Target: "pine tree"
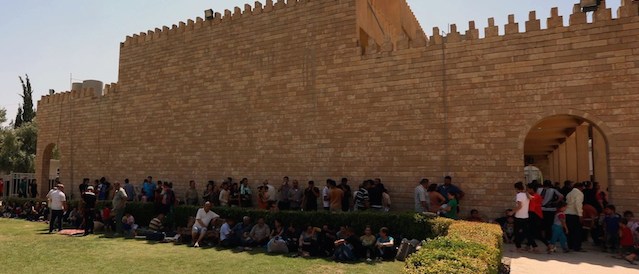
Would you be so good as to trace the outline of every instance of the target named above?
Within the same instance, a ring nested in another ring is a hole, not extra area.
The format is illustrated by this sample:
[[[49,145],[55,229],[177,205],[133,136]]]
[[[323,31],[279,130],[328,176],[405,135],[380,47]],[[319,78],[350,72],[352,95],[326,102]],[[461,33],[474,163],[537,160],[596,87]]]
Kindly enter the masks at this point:
[[[33,100],[32,98],[33,92],[28,75],[25,74],[26,78],[26,84],[22,77],[19,76],[22,85],[23,93],[21,96],[23,98],[22,111],[22,123],[27,123],[32,121],[35,117],[35,111],[33,105]]]
[[[18,110],[15,121],[14,122],[14,129],[16,129],[23,125],[23,111],[21,105],[18,109]]]

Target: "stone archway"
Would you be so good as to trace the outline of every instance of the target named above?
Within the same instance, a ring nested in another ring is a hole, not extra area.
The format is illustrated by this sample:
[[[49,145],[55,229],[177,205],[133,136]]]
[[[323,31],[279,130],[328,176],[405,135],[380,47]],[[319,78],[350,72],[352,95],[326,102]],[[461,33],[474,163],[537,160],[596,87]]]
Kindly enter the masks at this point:
[[[562,182],[568,180],[576,182],[587,181],[599,182],[602,190],[606,190],[610,183],[608,157],[608,139],[598,124],[582,116],[571,114],[556,114],[538,120],[526,133],[523,144],[524,160],[526,164],[532,164],[540,170],[544,178],[556,182]]]

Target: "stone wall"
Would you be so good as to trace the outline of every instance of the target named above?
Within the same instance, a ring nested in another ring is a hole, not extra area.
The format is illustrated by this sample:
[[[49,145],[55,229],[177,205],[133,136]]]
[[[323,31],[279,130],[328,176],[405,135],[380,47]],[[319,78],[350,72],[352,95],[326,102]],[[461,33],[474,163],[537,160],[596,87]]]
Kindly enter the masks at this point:
[[[639,113],[636,106],[639,102],[639,7],[627,0],[614,20],[609,9],[600,8],[593,23],[586,23],[585,14],[575,10],[567,27],[554,8],[546,30],[542,29],[533,11],[522,34],[512,15],[501,37],[491,18],[483,39],[472,23],[464,36],[452,25],[450,34],[443,38],[435,28],[427,43],[407,39],[381,45],[370,40],[365,51],[357,25],[355,0],[273,2],[228,12],[211,20],[197,20],[127,38],[122,45],[118,85],[108,86],[103,97],[92,95],[90,91],[79,91],[42,97],[38,106],[39,134],[37,172],[42,177],[47,145],[57,143],[61,151],[61,179],[77,187],[83,177],[107,176],[113,181],[127,177],[137,182],[147,176],[175,181],[180,196],[191,178],[201,183],[211,179],[248,177],[253,187],[266,178],[277,184],[284,175],[304,182],[312,178],[321,185],[326,178],[350,177],[354,186],[366,178],[382,177],[393,198],[395,210],[412,209],[414,187],[422,176],[440,184],[445,174],[468,193],[462,204],[463,216],[473,207],[494,216],[513,205],[512,183],[523,178],[523,145],[528,132],[540,119],[561,114],[580,116],[601,130],[608,141],[611,199],[620,208],[638,210],[639,194]]]

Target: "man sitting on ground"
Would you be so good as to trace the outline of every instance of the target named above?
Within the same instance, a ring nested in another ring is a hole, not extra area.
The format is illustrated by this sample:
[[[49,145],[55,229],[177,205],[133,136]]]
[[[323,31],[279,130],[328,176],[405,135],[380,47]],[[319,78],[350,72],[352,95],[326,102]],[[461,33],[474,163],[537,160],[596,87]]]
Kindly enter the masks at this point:
[[[219,215],[210,210],[212,206],[210,202],[205,202],[204,207],[199,209],[196,215],[196,219],[194,224],[192,228],[192,243],[194,247],[199,247],[199,242],[206,236],[207,228],[212,220],[219,218]]]
[[[269,237],[271,233],[271,231],[269,227],[265,222],[264,218],[259,218],[256,225],[252,228],[249,234],[249,235],[253,241],[254,244],[258,246],[262,246],[266,244],[269,240],[270,239]]]
[[[237,242],[233,229],[232,229],[235,223],[233,219],[231,218],[227,218],[225,223],[221,226],[220,231],[220,241],[222,246],[226,248],[232,248],[236,246],[237,246]]]
[[[240,246],[244,247],[244,250],[251,250],[250,246],[254,245],[253,244],[253,240],[250,236],[250,232],[252,228],[251,220],[249,216],[244,216],[242,221],[235,225],[233,229],[236,239],[240,245]]]
[[[166,216],[162,213],[160,213],[154,218],[150,221],[149,225],[149,229],[154,232],[162,232],[164,228],[163,225],[163,221],[165,217]]]

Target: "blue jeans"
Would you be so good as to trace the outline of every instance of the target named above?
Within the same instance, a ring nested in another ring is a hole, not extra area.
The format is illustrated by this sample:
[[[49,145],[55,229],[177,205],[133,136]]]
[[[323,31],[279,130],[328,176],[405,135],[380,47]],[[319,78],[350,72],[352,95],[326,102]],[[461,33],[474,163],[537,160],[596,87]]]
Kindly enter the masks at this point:
[[[562,248],[564,249],[568,249],[567,240],[567,238],[565,234],[562,226],[560,225],[553,224],[552,229],[552,237],[549,243],[553,246],[558,240],[560,243]]]

